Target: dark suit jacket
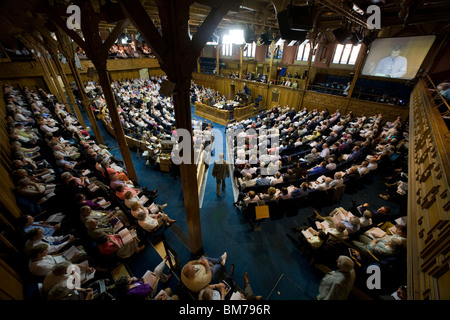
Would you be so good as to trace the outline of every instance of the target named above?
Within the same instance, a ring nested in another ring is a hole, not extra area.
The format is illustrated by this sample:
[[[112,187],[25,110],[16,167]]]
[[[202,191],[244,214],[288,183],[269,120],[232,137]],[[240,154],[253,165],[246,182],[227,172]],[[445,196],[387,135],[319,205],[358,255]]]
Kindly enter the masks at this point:
[[[289,175],[287,174],[283,176],[283,181],[285,182],[289,182],[297,180],[297,178],[296,174]]]
[[[212,174],[216,179],[224,179],[227,177],[229,177],[230,170],[229,165],[226,161],[223,161],[223,163],[219,163],[220,160],[216,161],[215,161]]]

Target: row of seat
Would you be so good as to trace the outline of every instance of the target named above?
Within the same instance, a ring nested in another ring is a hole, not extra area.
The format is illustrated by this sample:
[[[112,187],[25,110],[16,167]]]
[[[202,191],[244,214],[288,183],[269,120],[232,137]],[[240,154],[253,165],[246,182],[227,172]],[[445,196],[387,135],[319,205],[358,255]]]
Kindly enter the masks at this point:
[[[306,195],[294,197],[289,199],[265,201],[264,204],[260,203],[251,203],[241,208],[242,213],[249,223],[252,228],[258,228],[261,222],[267,219],[274,220],[283,218],[284,216],[289,217],[297,215],[300,209],[312,205],[316,206],[335,203],[339,203],[345,191],[346,186],[345,184],[340,186],[331,188],[327,190],[319,190],[311,189]],[[268,215],[260,214],[258,211],[258,206],[267,206]]]

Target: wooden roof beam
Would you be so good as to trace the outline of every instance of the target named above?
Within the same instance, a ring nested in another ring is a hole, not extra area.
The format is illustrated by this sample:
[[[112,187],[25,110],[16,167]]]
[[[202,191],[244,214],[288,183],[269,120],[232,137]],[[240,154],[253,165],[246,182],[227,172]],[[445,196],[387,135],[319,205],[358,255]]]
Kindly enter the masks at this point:
[[[56,7],[49,7],[46,12],[46,13],[51,20],[62,30],[74,41],[83,49],[83,51],[87,52],[87,47],[85,42],[81,37],[77,31],[70,29],[67,28],[66,21],[64,21],[61,17]]]
[[[235,12],[239,11],[240,7],[240,5],[242,1],[233,1],[213,0],[195,0],[194,2],[213,8],[219,8],[223,7],[224,3],[228,8],[228,11],[235,11]]]
[[[126,18],[117,23],[115,27],[109,35],[108,37],[103,43],[101,47],[102,55],[103,53],[106,57],[108,54],[109,50],[115,42],[126,27],[130,24],[130,19]]]
[[[198,27],[196,32],[192,39],[191,45],[191,49],[192,49],[186,62],[190,64],[193,70],[195,67],[197,59],[212,33],[217,27],[223,18],[232,8],[239,7],[241,0],[230,0],[228,1],[220,1],[220,3],[217,7],[213,7],[211,11],[206,18],[202,24]]]
[[[64,20],[54,8],[47,8],[48,17],[69,36],[85,51],[87,56],[95,66],[107,105],[112,122],[114,133],[126,168],[127,174],[131,180],[138,182],[137,177],[133,162],[121,124],[115,99],[112,90],[109,77],[107,71],[107,63],[108,51],[111,45],[117,38],[120,33],[125,29],[129,22],[126,18],[119,21],[112,32],[104,43],[100,36],[99,25],[105,13],[97,12],[90,1],[85,1],[82,5],[83,18],[81,20],[81,30],[85,39],[84,41],[75,30],[68,29]]]
[[[168,45],[162,37],[158,30],[147,13],[142,4],[140,0],[129,0],[125,1],[121,1],[121,4],[126,16],[131,20],[133,24],[138,30],[144,39],[148,42],[154,53],[160,62],[164,60],[162,59],[168,50]]]

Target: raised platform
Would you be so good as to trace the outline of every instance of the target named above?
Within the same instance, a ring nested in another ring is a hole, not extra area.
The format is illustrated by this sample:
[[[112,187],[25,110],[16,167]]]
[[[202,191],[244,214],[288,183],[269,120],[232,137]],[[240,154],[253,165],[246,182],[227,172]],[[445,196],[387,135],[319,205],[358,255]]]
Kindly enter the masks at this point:
[[[252,117],[254,114],[254,103],[243,107],[237,107],[232,110],[225,110],[214,107],[209,106],[199,102],[195,102],[195,115],[225,126],[229,123],[235,121],[240,121],[244,119]]]

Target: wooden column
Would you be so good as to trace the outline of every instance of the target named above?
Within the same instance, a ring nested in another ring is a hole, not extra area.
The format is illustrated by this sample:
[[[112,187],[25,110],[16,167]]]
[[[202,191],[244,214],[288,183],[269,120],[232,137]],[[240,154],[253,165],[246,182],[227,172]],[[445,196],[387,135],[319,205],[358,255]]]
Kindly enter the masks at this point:
[[[242,79],[243,61],[243,47],[246,45],[240,45],[240,62],[239,75],[239,79]]]
[[[99,129],[95,115],[90,106],[90,102],[87,96],[83,82],[81,79],[77,66],[75,64],[75,51],[72,43],[69,37],[57,26],[56,36],[57,35],[59,47],[60,50],[66,58],[73,77],[81,96],[81,103],[91,124],[92,129],[96,140],[98,144],[105,144],[101,133]]]
[[[101,39],[99,31],[99,24],[105,17],[109,13],[96,11],[91,2],[87,1],[82,4],[83,17],[81,20],[81,30],[85,39],[84,41],[76,31],[67,28],[65,22],[61,17],[61,12],[52,7],[46,8],[46,12],[53,22],[70,37],[85,51],[87,56],[93,63],[98,73],[100,83],[107,105],[111,119],[114,132],[126,169],[128,177],[132,180],[138,183],[137,177],[129,150],[120,120],[115,99],[112,90],[107,71],[107,60],[108,52],[111,46],[118,37],[129,24],[129,19],[123,19],[118,22],[113,30],[105,41]],[[117,7],[111,7],[107,9],[114,10],[113,14],[120,17],[120,12],[117,11]]]
[[[86,127],[84,120],[76,100],[69,82],[61,64],[61,61],[58,59],[56,59],[55,62],[59,71],[58,71],[64,84],[65,88],[65,90],[69,98],[69,100],[76,115],[80,124],[84,127]]]
[[[273,39],[270,45],[269,49],[271,53],[270,60],[269,69],[268,80],[268,84],[270,83],[272,75],[273,61],[275,49],[275,42]]]
[[[318,19],[319,19],[324,9],[319,9],[320,10],[315,13],[314,19],[313,26],[309,33],[310,36],[308,40],[309,40],[310,49],[308,57],[308,61],[307,70],[306,76],[304,80],[304,90],[308,90],[309,83],[311,78],[310,75],[311,68],[312,62],[312,58],[314,51],[314,49],[318,43],[319,39],[319,33],[316,28]],[[303,99],[305,92],[303,93],[302,102],[303,104]]]
[[[81,103],[84,109],[89,120],[97,142],[99,144],[105,144],[100,130],[99,129],[98,124],[93,111],[90,105],[90,101],[86,93],[84,85],[79,74],[78,69],[75,65],[74,61],[70,60],[68,63],[69,67],[74,78],[76,84],[81,96]]]
[[[190,241],[190,247],[191,253],[195,256],[202,254],[203,250],[201,226],[198,191],[197,174],[197,167],[193,160],[194,152],[191,144],[190,151],[192,156],[190,164],[181,163],[180,168],[180,173],[183,192],[184,203],[185,207]],[[189,94],[190,85],[186,85],[186,82],[180,81],[177,84],[177,93],[173,98],[175,111],[176,118],[176,124],[177,128],[181,128],[190,131],[192,136],[192,127],[191,112],[185,112],[188,108],[190,111]]]
[[[216,48],[216,75],[219,76],[220,72],[220,45],[217,45]]]
[[[47,66],[45,62],[43,61],[42,54],[46,54],[39,51],[40,57],[36,54],[35,53],[35,58],[41,65],[43,69],[45,74],[44,76],[44,80],[47,85],[49,92],[56,97],[58,97],[58,92],[55,86],[55,84],[51,76]]]
[[[270,89],[271,87],[271,82],[270,84],[273,64],[273,56],[275,47],[275,43],[276,42],[272,41],[269,47],[270,53],[271,53],[270,60],[269,69],[269,73],[267,79],[267,89],[266,102],[266,106],[269,107],[269,110],[272,106],[272,93]],[[264,71],[263,69],[263,73],[264,75]]]
[[[358,78],[364,63],[365,58],[367,53],[367,48],[365,44],[361,43],[361,50],[362,54],[360,56],[360,60],[356,69],[354,75],[351,85],[349,89],[347,97],[351,98],[352,94],[356,84]]]
[[[47,59],[49,65],[53,71],[57,80],[58,78],[58,73],[65,87],[65,91],[60,84],[56,79],[59,88],[61,89],[62,98],[64,98],[64,104],[69,113],[72,113],[72,110],[68,107],[67,100],[65,96],[64,91],[69,99],[71,105],[81,125],[85,126],[84,120],[77,104],[74,97],[63,68],[58,56],[58,45],[55,39],[52,37],[50,32],[40,20],[36,20],[35,30],[30,30],[30,34],[34,37],[35,41],[39,42],[51,55],[51,59]]]
[[[44,62],[47,66],[51,76],[53,78],[59,97],[59,102],[65,106],[66,111],[72,114],[72,111],[68,105],[66,96],[65,95],[64,91],[58,79],[58,77],[51,61],[49,57],[48,58],[49,53],[46,53],[42,55],[44,56],[43,60]]]
[[[428,87],[423,79],[419,78],[412,91],[409,107],[409,142],[408,171],[412,177],[408,181],[408,198],[403,205],[407,212],[407,245],[406,252],[408,300],[450,300],[450,271],[448,267],[448,250],[450,246],[450,192],[450,143],[447,137],[448,128],[444,119],[432,96]]]
[[[114,132],[126,169],[128,177],[132,180],[138,182],[137,175],[134,168],[130,151],[128,147],[127,143],[121,123],[115,98],[112,90],[107,68],[107,63],[106,56],[101,56],[98,54],[88,58],[90,58],[96,68],[102,90],[109,112]],[[95,40],[86,36],[86,41],[92,45],[100,45]]]
[[[112,125],[118,145],[120,149],[126,169],[128,177],[132,180],[137,182],[137,175],[135,171],[131,156],[123,130],[120,120],[118,110],[113,92],[111,88],[110,81],[106,68],[106,60],[102,65],[100,61],[95,64],[100,83],[108,108],[111,119]]]
[[[308,56],[308,60],[307,71],[306,76],[304,80],[304,90],[308,90],[308,87],[310,79],[310,73],[312,62],[313,50],[314,50],[312,42],[309,42],[310,48],[309,54]]]
[[[190,83],[192,70],[189,64],[195,61],[186,61],[181,53],[188,54],[188,50],[190,40],[188,36],[188,27],[190,1],[183,2],[183,5],[172,0],[168,1],[156,1],[162,20],[161,25],[163,29],[163,36],[166,41],[171,44],[171,53],[164,58],[164,70],[168,76],[169,80],[176,84],[176,93],[173,97],[176,125],[178,129],[183,129],[188,131],[192,138],[192,124],[189,97]],[[191,157],[190,163],[182,163],[180,166],[180,173],[189,234],[190,238],[190,249],[193,256],[201,255],[203,251],[200,213],[199,204],[197,174],[197,168],[194,162],[194,153],[192,143],[190,143],[189,150]],[[220,52],[217,48],[216,60],[217,76],[220,70],[219,61]]]
[[[365,44],[361,43],[361,47],[360,51],[363,53],[360,55],[360,59],[356,69],[354,73],[353,79],[352,81],[347,95],[348,101],[346,109],[343,113],[347,113],[347,110],[351,102],[351,97],[353,92],[359,75],[362,69],[367,52],[367,48]]]
[[[67,95],[80,124],[84,127],[86,127],[85,123],[78,105],[74,96],[66,75],[62,66],[62,62],[59,59],[57,50],[53,48],[54,49],[52,49],[49,44],[48,48],[53,58],[54,64],[62,80],[65,87],[65,91]]]
[[[146,40],[152,47],[163,71],[167,74],[169,80],[177,86],[173,98],[174,102],[175,116],[177,128],[187,130],[192,135],[192,129],[191,114],[189,98],[190,82],[195,65],[201,51],[209,38],[227,12],[232,9],[239,10],[240,1],[236,0],[222,1],[204,1],[206,5],[210,4],[212,9],[191,40],[189,38],[188,24],[189,16],[189,8],[194,1],[156,0],[161,21],[162,37],[158,31],[139,0],[131,0],[120,2],[126,15],[133,23]],[[190,144],[191,158],[191,164],[181,163],[180,170],[190,242],[190,251],[195,256],[203,252],[200,215],[196,171],[196,166],[193,162],[193,151],[192,144]]]

